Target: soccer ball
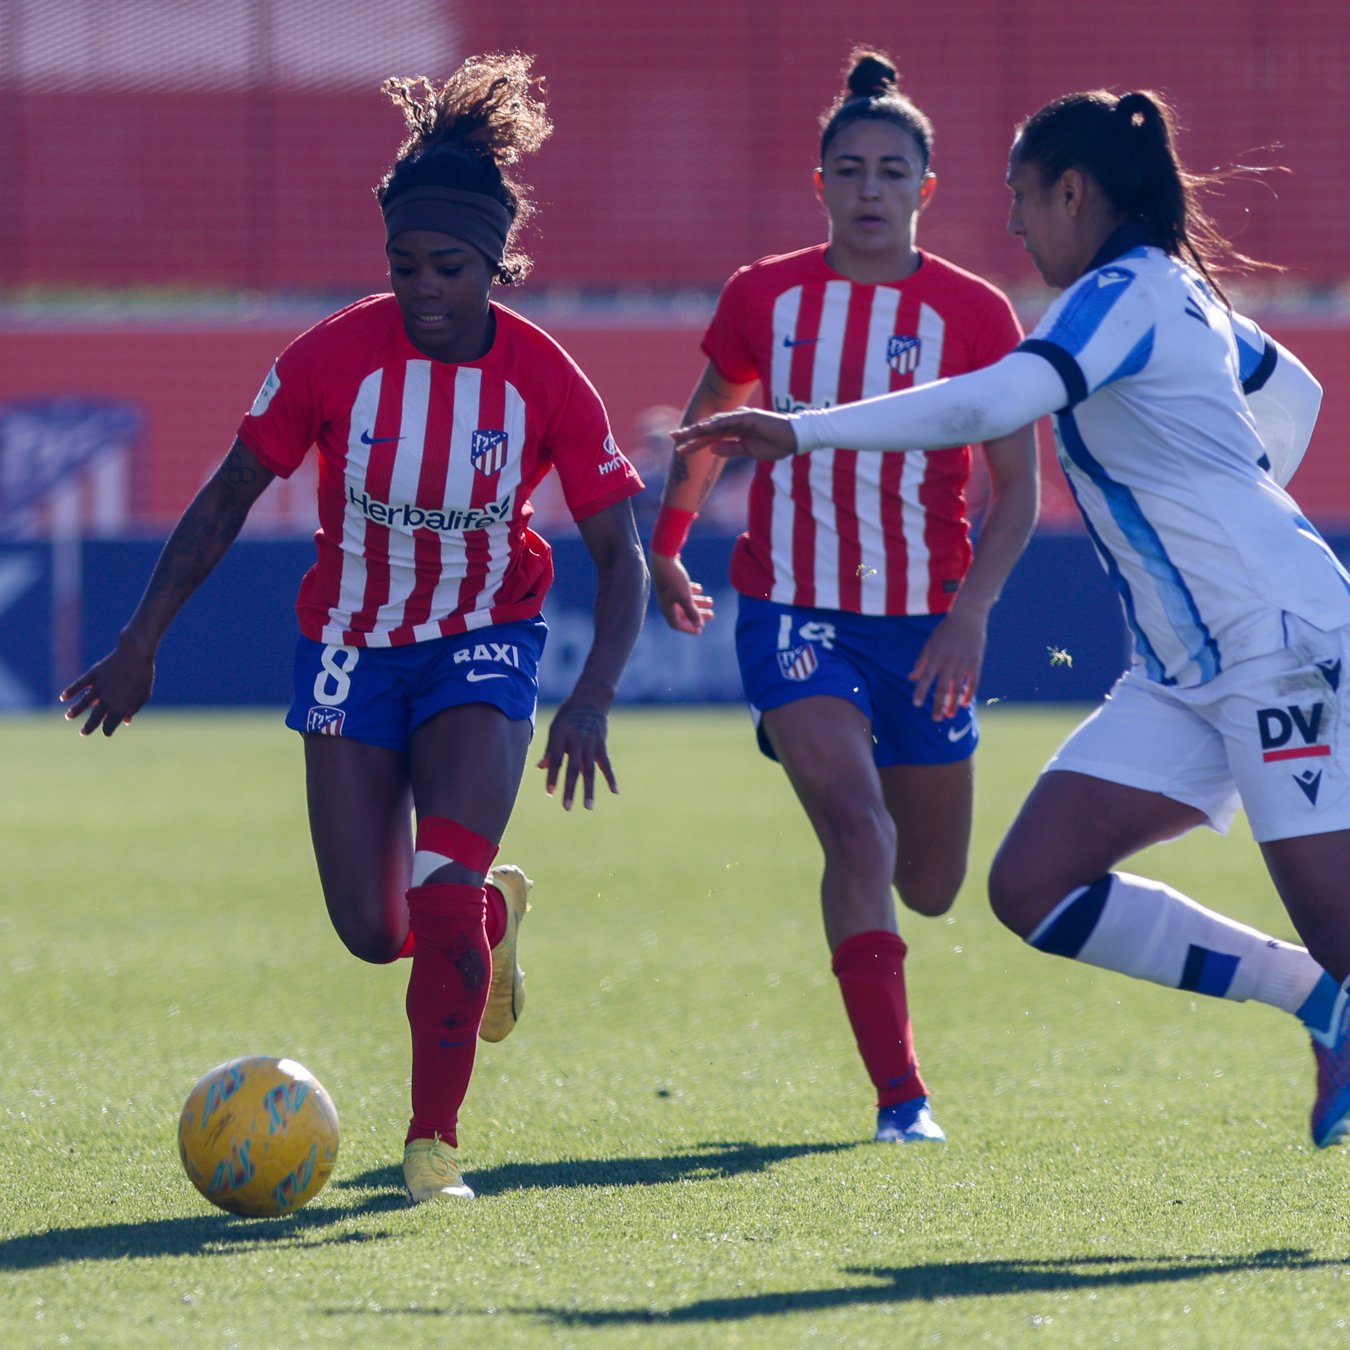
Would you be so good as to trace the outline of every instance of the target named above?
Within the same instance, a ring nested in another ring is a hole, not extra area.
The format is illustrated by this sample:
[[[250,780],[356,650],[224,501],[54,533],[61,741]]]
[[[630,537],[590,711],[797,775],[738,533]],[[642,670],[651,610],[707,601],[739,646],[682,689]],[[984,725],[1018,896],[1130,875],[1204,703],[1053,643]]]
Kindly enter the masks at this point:
[[[277,1217],[302,1207],[323,1188],[335,1164],[339,1143],[339,1121],[330,1095],[309,1071],[292,1059],[255,1056],[238,1058],[215,1067],[195,1084],[180,1113],[178,1135],[180,1156],[189,1179],[209,1201],[228,1212],[255,1217]]]

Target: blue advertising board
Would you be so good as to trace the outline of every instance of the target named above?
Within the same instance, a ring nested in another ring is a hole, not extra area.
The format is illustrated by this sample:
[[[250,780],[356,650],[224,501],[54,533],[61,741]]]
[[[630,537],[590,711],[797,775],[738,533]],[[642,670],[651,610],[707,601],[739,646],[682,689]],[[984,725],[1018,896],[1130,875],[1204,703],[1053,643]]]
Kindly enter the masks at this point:
[[[288,702],[295,625],[293,606],[300,579],[314,558],[311,540],[246,538],[238,541],[177,619],[159,653],[155,702],[160,706],[277,706]],[[1125,665],[1125,641],[1119,606],[1085,536],[1046,532],[1034,537],[994,613],[980,699],[1090,703],[1100,697]],[[741,693],[733,646],[736,598],[726,582],[731,538],[692,539],[684,561],[714,596],[718,618],[696,639],[670,630],[653,607],[620,691],[622,701],[661,704],[740,701]],[[43,542],[0,544],[0,709],[50,707],[61,682],[73,673],[55,669],[52,548]],[[86,665],[110,649],[141,594],[162,545],[158,539],[89,539],[81,547],[82,592],[77,617],[79,660]],[[551,634],[541,671],[541,698],[554,704],[568,694],[589,648],[595,572],[583,544],[573,535],[554,542],[557,580],[545,606]]]

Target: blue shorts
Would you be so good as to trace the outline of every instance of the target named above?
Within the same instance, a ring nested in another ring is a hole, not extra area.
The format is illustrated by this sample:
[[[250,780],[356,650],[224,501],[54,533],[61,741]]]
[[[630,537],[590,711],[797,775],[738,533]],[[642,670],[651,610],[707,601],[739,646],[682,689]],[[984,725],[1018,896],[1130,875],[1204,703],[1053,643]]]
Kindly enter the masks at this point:
[[[538,665],[549,629],[543,617],[396,647],[350,647],[324,644],[301,636],[295,652],[293,700],[285,724],[298,732],[342,737],[406,752],[414,729],[446,708],[476,703],[490,704],[512,720],[534,720],[537,705]]]
[[[785,605],[740,595],[735,644],[745,692],[756,723],[760,748],[769,758],[776,758],[759,722],[763,712],[806,698],[832,695],[856,705],[872,723],[875,762],[879,767],[959,762],[971,757],[979,740],[973,709],[962,706],[952,718],[934,722],[929,709],[913,706],[914,683],[907,677],[926,641],[944,616],[877,616]]]

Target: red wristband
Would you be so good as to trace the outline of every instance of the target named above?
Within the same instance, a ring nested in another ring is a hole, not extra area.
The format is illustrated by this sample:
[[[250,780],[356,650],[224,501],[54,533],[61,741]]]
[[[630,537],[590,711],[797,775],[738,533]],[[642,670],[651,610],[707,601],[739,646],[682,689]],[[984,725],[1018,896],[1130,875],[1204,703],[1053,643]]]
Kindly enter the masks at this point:
[[[651,534],[650,551],[656,555],[668,557],[678,556],[687,540],[690,529],[697,516],[697,512],[677,509],[663,503],[660,508]]]

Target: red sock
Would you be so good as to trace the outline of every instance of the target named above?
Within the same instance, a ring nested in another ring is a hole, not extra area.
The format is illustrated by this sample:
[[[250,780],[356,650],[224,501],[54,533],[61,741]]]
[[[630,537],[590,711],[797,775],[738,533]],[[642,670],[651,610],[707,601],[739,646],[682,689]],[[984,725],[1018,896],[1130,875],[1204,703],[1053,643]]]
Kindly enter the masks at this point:
[[[497,852],[497,844],[447,817],[424,816],[419,818],[415,832],[414,883],[418,886],[417,876],[428,877],[443,863],[457,862],[473,871],[487,873]],[[415,947],[415,937],[411,927],[407,939],[393,959],[412,957]],[[499,896],[501,930],[496,937],[490,937],[490,945],[495,946],[505,930],[505,906]],[[492,934],[496,920],[489,900],[488,931]]]
[[[507,924],[507,907],[505,898],[501,890],[489,882],[485,887],[486,901],[486,914],[485,925],[489,949],[495,948],[505,935]],[[415,938],[410,926],[407,937],[393,960],[411,958],[415,948]]]
[[[500,889],[489,882],[485,885],[486,901],[486,931],[489,948],[495,948],[505,935],[507,924],[507,910],[505,897]]]
[[[457,1114],[468,1088],[475,1058],[477,1034],[489,992],[491,961],[485,926],[485,895],[482,887],[441,883],[410,888],[407,894],[411,928],[415,941],[406,1004],[412,1039],[411,1095],[413,1112],[406,1140],[439,1136],[456,1147]]]
[[[914,1052],[907,1004],[903,965],[907,947],[898,935],[878,930],[854,935],[841,943],[834,953],[832,965],[864,1065],[878,1092],[877,1107],[883,1108],[927,1094]]]

